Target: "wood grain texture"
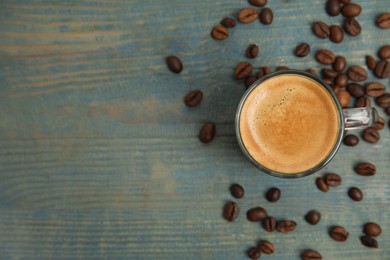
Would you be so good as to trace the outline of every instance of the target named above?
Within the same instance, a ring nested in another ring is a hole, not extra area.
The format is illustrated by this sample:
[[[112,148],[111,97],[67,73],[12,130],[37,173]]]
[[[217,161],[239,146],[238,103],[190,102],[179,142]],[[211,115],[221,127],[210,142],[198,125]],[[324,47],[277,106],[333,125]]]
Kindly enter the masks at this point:
[[[234,117],[238,102],[244,91],[243,83],[232,80],[232,70],[238,62],[248,60],[244,55],[246,47],[253,42],[260,46],[259,57],[251,61],[255,67],[284,65],[293,68],[313,68],[318,71],[322,68],[313,58],[316,50],[326,48],[345,56],[350,64],[364,65],[365,54],[374,55],[379,47],[390,42],[390,30],[377,30],[373,21],[379,13],[390,10],[389,0],[357,1],[364,9],[358,19],[363,28],[362,34],[354,38],[347,35],[341,45],[318,39],[312,35],[309,24],[320,19],[329,24],[341,23],[342,17],[330,17],[325,14],[323,0],[303,1],[282,0],[268,1],[275,14],[273,25],[264,26],[256,22],[231,29],[229,40],[218,42],[210,38],[210,31],[224,16],[233,16],[242,8],[249,6],[245,0],[211,1],[203,0],[141,1],[102,0],[54,1],[1,0],[0,8],[0,259],[247,259],[244,251],[262,238],[275,242],[275,255],[261,257],[265,259],[295,260],[307,248],[317,249],[327,259],[388,259],[390,254],[390,177],[389,173],[390,135],[388,126],[381,133],[381,141],[374,145],[362,142],[354,148],[342,146],[333,161],[317,174],[298,180],[282,180],[260,173],[244,158],[235,139]],[[289,234],[267,233],[257,224],[245,220],[245,210],[257,205],[265,207],[269,213],[279,219],[290,218],[298,222],[297,231]],[[242,184],[246,190],[246,196],[238,202],[242,213],[236,223],[228,223],[221,217],[223,204],[231,198],[227,187],[234,182]],[[368,221],[378,222],[384,231],[378,239],[379,249],[364,248],[359,241],[363,224]],[[316,189],[314,179],[328,172],[337,172],[343,176],[343,185],[325,194]],[[199,128],[208,119],[217,124],[217,137],[208,145],[202,145],[197,138]],[[346,243],[335,243],[327,234],[328,227],[336,224],[345,226],[351,236]],[[377,165],[377,176],[366,178],[356,175],[352,167],[359,161],[368,161]],[[182,98],[190,89],[200,89],[205,93],[201,105],[191,109],[184,106]],[[163,58],[172,54],[179,56],[184,64],[184,71],[178,75],[168,72]],[[308,226],[302,216],[313,207],[323,212],[322,221],[316,226]],[[262,194],[273,185],[282,189],[282,199],[274,204],[267,202]],[[308,42],[312,48],[311,54],[302,60],[293,56],[293,48],[300,42]],[[365,196],[363,202],[352,202],[346,195],[349,186],[360,186]],[[389,79],[381,80],[389,93]],[[369,71],[369,81],[376,80]],[[389,118],[380,110],[387,123]]]

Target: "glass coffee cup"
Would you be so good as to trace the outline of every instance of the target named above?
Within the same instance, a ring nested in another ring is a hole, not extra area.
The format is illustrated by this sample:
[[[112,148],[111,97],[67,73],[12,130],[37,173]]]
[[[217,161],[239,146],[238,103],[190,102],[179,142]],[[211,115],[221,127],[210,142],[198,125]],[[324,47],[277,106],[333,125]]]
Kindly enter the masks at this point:
[[[236,113],[235,128],[238,142],[245,156],[257,167],[264,172],[276,177],[287,178],[297,178],[309,175],[319,170],[330,162],[340,147],[345,131],[352,129],[365,128],[374,124],[378,119],[377,111],[373,107],[351,108],[342,108],[338,99],[334,92],[326,83],[316,76],[306,72],[297,70],[283,70],[266,75],[252,84],[241,99]]]

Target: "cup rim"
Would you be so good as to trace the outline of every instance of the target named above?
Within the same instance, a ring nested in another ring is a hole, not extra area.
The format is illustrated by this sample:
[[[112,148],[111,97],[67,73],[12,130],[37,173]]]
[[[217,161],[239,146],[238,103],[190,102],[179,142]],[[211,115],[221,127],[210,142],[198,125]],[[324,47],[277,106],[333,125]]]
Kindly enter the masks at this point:
[[[275,177],[291,179],[304,177],[312,174],[318,171],[328,164],[335,155],[341,145],[342,139],[344,135],[345,131],[345,120],[342,107],[336,95],[330,86],[325,83],[322,79],[317,76],[305,71],[293,69],[289,69],[287,70],[276,71],[262,77],[250,85],[242,97],[240,101],[236,112],[235,121],[235,129],[236,137],[238,141],[240,147],[246,157],[259,169],[267,174]],[[290,74],[304,76],[317,82],[323,87],[325,88],[330,95],[336,105],[339,117],[339,133],[336,141],[330,153],[317,165],[307,170],[302,172],[292,173],[284,173],[271,170],[262,165],[253,158],[247,150],[245,146],[241,137],[240,126],[240,118],[243,105],[251,92],[263,82],[273,77],[278,76],[284,74]]]

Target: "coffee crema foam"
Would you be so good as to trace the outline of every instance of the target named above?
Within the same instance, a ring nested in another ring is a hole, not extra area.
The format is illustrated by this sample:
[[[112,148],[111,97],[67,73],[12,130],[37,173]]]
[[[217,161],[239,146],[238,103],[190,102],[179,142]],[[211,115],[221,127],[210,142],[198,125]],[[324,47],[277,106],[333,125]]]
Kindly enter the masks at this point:
[[[252,90],[243,104],[240,116],[239,125],[242,141],[249,154],[261,165],[273,171],[288,174],[303,172],[319,165],[329,154],[336,144],[340,129],[340,120],[337,106],[331,96],[323,86],[308,77],[291,74],[283,74],[268,79]]]

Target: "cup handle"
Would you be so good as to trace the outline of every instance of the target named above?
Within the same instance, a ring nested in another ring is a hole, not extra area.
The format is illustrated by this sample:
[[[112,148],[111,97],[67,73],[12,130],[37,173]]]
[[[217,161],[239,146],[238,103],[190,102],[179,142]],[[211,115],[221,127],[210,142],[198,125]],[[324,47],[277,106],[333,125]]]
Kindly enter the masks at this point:
[[[345,124],[345,130],[360,129],[368,127],[373,125],[377,122],[378,118],[378,114],[376,109],[372,107],[363,107],[359,108],[349,108],[343,109],[344,118]]]

